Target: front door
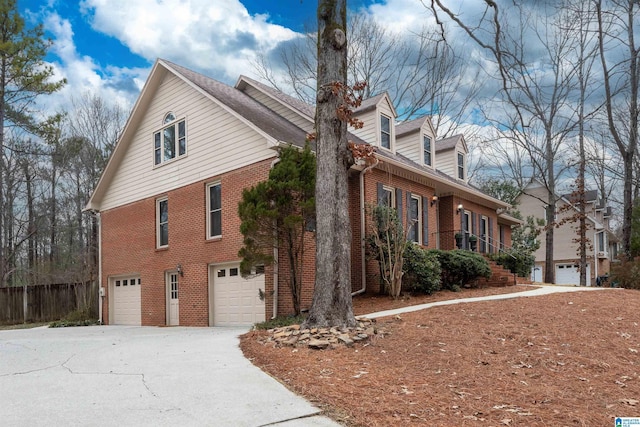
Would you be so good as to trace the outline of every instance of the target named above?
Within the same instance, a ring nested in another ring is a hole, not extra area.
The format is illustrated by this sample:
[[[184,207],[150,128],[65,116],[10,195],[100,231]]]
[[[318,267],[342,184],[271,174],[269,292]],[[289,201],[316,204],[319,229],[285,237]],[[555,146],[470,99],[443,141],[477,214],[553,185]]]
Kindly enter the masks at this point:
[[[168,309],[168,315],[167,324],[175,326],[179,325],[179,293],[178,272],[171,272],[167,274],[167,287]]]

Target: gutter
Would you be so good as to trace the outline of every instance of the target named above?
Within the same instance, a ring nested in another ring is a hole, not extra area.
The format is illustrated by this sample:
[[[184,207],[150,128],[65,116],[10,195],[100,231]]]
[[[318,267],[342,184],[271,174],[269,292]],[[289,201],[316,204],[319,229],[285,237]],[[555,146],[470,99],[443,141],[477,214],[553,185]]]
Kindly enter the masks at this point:
[[[272,319],[276,318],[278,313],[278,293],[279,289],[278,285],[279,275],[279,269],[278,264],[279,256],[279,252],[277,242],[273,248],[273,255],[274,259],[273,268],[273,281],[274,285],[273,298],[273,308]],[[280,161],[279,152],[278,152],[277,156],[272,162],[269,169],[273,169],[276,164]]]
[[[366,261],[365,253],[366,245],[365,240],[366,224],[365,220],[366,220],[364,189],[364,174],[375,167],[379,164],[379,159],[374,155],[375,163],[363,169],[359,175],[360,197],[360,207],[361,219],[360,223],[361,239],[361,279],[362,285],[361,289],[351,293],[352,297],[366,292]]]

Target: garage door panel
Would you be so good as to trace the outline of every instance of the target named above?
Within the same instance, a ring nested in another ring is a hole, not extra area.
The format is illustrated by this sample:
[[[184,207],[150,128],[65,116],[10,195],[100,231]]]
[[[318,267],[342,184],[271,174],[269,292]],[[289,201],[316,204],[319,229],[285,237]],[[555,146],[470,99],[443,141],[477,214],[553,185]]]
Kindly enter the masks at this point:
[[[556,284],[569,284],[578,285],[580,282],[580,272],[577,264],[569,263],[564,263],[562,264],[556,264],[555,276],[556,280]],[[590,287],[590,264],[587,264],[586,273],[586,285]]]
[[[259,290],[264,290],[264,275],[260,275],[247,279],[242,278],[238,273],[238,265],[230,266],[212,266],[210,273],[213,299],[212,304],[214,326],[245,326],[264,321],[265,317],[264,308],[264,302],[259,299]]]
[[[139,277],[124,278],[112,279],[112,291],[113,317],[110,323],[117,325],[132,325],[137,326],[141,324],[141,282]]]

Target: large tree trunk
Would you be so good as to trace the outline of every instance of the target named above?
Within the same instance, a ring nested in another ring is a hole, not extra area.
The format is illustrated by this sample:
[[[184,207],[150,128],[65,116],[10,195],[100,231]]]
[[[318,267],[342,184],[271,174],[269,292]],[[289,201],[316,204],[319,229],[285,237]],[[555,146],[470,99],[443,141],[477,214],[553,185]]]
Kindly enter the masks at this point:
[[[547,283],[555,283],[554,258],[554,238],[556,207],[555,182],[554,159],[552,151],[552,137],[547,129],[546,152],[547,184],[548,197],[546,210],[545,251],[545,268],[544,281]]]
[[[347,123],[337,117],[338,108],[344,101],[333,89],[336,83],[346,85],[347,44],[346,37],[346,0],[318,0],[318,71],[316,121],[317,144],[316,209],[317,222],[316,235],[316,273],[314,294],[309,316],[305,323],[309,326],[355,326],[355,320],[352,307],[351,290],[351,233],[348,210],[348,172],[351,162],[347,144]]]

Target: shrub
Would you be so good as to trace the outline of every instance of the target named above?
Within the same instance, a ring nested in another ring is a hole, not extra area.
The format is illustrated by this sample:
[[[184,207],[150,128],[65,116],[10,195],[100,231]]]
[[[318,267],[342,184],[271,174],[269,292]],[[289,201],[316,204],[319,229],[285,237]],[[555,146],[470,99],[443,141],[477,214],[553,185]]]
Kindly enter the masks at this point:
[[[71,312],[61,320],[50,323],[49,326],[51,328],[66,327],[81,326],[86,326],[95,325],[99,322],[91,315],[91,311],[89,307],[86,307],[82,309],[77,309]]]
[[[441,268],[441,274],[442,288],[454,291],[458,291],[460,287],[467,285],[473,286],[473,281],[480,277],[491,278],[491,269],[486,259],[482,256],[474,252],[463,250],[453,250],[449,251],[435,250],[428,251],[437,257]]]
[[[531,270],[535,263],[535,259],[534,255],[513,251],[504,252],[489,255],[490,259],[501,265],[520,277],[529,277]]]
[[[403,285],[409,290],[413,292],[425,293],[429,295],[441,289],[441,269],[436,255],[425,250],[414,244],[409,244],[405,250],[404,254],[403,277]]]
[[[617,286],[629,289],[640,289],[640,258],[636,258],[632,260],[624,260],[612,267],[611,276],[608,282],[610,286]]]
[[[259,330],[265,330],[298,324],[302,324],[305,320],[306,316],[301,315],[295,316],[280,316],[254,325],[254,329]]]

